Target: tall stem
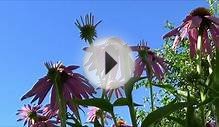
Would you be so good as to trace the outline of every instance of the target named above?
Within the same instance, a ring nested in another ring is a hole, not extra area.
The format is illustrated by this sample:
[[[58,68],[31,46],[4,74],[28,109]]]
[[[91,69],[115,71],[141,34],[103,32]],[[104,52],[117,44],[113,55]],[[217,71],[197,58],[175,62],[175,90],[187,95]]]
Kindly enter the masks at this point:
[[[197,68],[198,74],[201,74],[201,56],[202,42],[202,33],[203,33],[201,29],[199,29],[199,32],[197,42],[197,52],[196,50],[197,54],[197,61],[198,59]]]
[[[150,87],[150,92],[151,106],[151,110],[154,111],[154,104],[153,91],[152,81],[149,81],[150,85],[149,83]]]
[[[101,120],[101,125],[104,127],[104,115],[103,117],[104,112],[105,111],[101,110],[101,114],[100,117],[101,115],[100,120],[101,118],[100,122]],[[105,97],[106,90],[104,89],[102,89],[102,94],[101,98],[104,99]]]
[[[217,47],[216,49],[216,64],[215,77],[214,79],[213,90],[214,88],[216,92],[217,90],[216,98],[214,102],[215,108],[216,118],[217,122],[217,126],[219,126],[219,91],[218,93],[219,89],[219,50]]]
[[[59,82],[57,77],[59,76],[57,74],[56,76],[55,81],[54,85],[55,83],[56,96],[57,94],[56,98],[57,97],[59,109],[59,113],[61,120],[61,127],[66,127],[66,121],[67,117],[66,112],[66,107],[64,98],[62,92],[62,88],[59,86],[63,85]]]
[[[137,127],[136,117],[136,113],[134,107],[133,99],[131,95],[129,99],[130,99],[130,104],[128,105],[130,113],[132,123],[133,127]]]

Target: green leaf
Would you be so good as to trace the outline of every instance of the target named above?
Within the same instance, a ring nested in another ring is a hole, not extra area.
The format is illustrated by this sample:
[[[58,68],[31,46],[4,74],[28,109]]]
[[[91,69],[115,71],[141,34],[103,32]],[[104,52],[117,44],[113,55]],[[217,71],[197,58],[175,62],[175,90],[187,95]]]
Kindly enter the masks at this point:
[[[114,112],[113,111],[113,107],[111,103],[104,99],[99,98],[96,98],[92,99],[86,99],[82,100],[78,99],[73,99],[73,103],[84,106],[94,106],[99,108],[110,113]]]
[[[126,106],[130,105],[130,103],[127,98],[120,98],[116,100],[113,104],[113,106]],[[134,103],[134,106],[142,106],[142,105]]]
[[[158,121],[162,119],[162,118],[167,116],[174,112],[179,110],[187,106],[187,102],[180,102],[176,103],[171,103],[156,110],[150,113],[143,121],[141,127],[150,127],[153,123]]]

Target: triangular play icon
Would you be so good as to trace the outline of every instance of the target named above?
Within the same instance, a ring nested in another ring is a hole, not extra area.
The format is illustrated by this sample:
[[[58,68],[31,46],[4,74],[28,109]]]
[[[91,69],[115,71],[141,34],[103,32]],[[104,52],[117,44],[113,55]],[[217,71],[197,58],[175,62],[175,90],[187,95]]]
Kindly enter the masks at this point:
[[[105,75],[109,73],[108,72],[118,63],[106,52],[105,53]]]

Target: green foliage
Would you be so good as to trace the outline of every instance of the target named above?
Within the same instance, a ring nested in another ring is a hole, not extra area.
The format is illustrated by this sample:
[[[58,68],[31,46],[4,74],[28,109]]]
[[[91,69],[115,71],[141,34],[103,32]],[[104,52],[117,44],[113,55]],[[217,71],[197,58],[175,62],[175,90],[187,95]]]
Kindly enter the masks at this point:
[[[85,100],[78,99],[74,99],[72,100],[74,104],[85,106],[94,106],[99,108],[107,112],[111,113],[113,112],[113,108],[112,104],[107,101],[107,100],[100,98],[96,98],[92,99],[83,99]]]
[[[156,110],[152,112],[146,117],[142,123],[142,125],[140,126],[145,127],[150,127],[151,125],[164,117],[168,116],[170,114],[187,106],[188,104],[186,102],[182,102],[176,103],[172,102],[167,105],[163,107],[159,108]]]

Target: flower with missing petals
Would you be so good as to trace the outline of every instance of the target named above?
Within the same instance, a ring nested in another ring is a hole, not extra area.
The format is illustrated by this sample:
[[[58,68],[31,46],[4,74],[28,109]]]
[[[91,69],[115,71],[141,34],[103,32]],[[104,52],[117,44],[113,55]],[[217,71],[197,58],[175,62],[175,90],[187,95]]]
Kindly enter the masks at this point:
[[[36,101],[38,98],[38,104],[41,104],[45,97],[52,88],[51,92],[50,105],[54,112],[58,109],[58,104],[56,96],[56,92],[57,88],[56,89],[55,84],[56,82],[58,87],[62,92],[63,96],[68,106],[72,111],[76,111],[76,107],[70,101],[74,98],[80,99],[85,98],[87,99],[91,95],[95,93],[95,91],[93,87],[85,77],[78,73],[72,72],[74,70],[80,67],[76,66],[65,66],[61,63],[59,62],[55,64],[49,63],[45,63],[46,68],[47,66],[48,71],[47,75],[46,75],[37,82],[30,91],[29,91],[20,99],[23,100],[27,98],[32,97],[33,97],[32,102]]]
[[[158,56],[153,52],[151,51],[149,47],[145,46],[147,45],[143,43],[145,42],[139,42],[141,43],[137,46],[131,46],[132,51],[137,51],[139,55],[135,61],[135,69],[134,74],[136,77],[140,77],[145,69],[147,74],[147,75],[150,80],[154,74],[160,81],[164,76],[164,74],[166,69],[164,61],[164,59]]]
[[[90,13],[91,14],[87,14],[84,19],[81,16],[80,18],[81,22],[77,19],[75,23],[75,25],[79,28],[80,32],[80,35],[81,39],[85,40],[85,42],[89,42],[89,44],[92,44],[95,39],[97,36],[96,29],[97,25],[101,23],[101,21],[98,21],[96,24],[94,21],[94,16]]]
[[[102,115],[106,124],[107,124],[107,119],[111,119],[110,120],[112,119],[111,115],[107,113],[100,110],[99,108],[95,107],[89,107],[89,110],[87,114],[88,118],[87,116],[87,121],[91,122],[92,124],[95,120],[96,119],[100,119],[101,118],[101,114]]]
[[[175,36],[175,39],[173,43],[173,48],[176,48],[184,38],[188,36],[190,45],[190,55],[192,59],[196,54],[197,48],[198,35],[201,35],[202,37],[202,47],[201,51],[204,53],[211,54],[212,52],[212,46],[210,42],[211,42],[209,36],[211,37],[216,47],[219,48],[219,18],[212,16],[209,10],[205,8],[201,7],[199,7],[191,12],[183,21],[183,23],[178,27],[174,29],[165,35],[164,36],[163,38],[174,36]]]
[[[119,119],[118,121],[117,119],[117,123],[118,127],[132,127],[134,126],[127,125],[125,121],[123,119]],[[112,127],[116,127],[114,124]]]

